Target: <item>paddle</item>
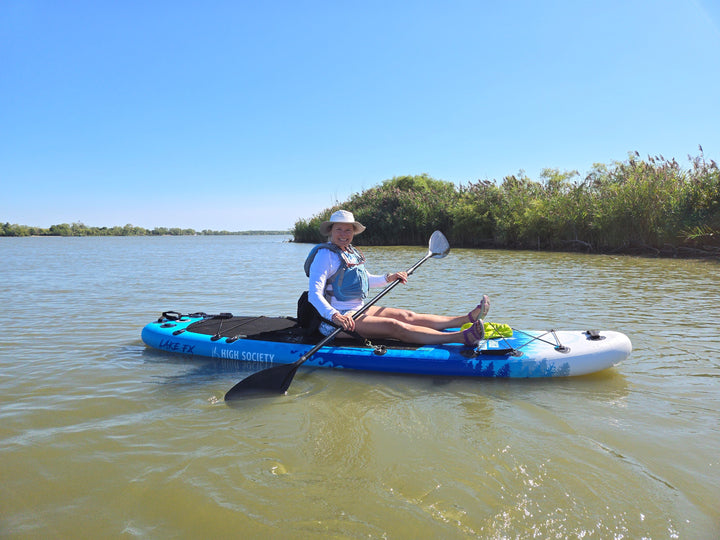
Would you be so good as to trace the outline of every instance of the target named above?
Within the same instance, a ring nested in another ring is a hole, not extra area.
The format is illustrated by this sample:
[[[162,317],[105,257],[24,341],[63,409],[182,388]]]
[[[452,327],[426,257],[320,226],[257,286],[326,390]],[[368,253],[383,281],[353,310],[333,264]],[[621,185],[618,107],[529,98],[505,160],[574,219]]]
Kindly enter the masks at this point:
[[[285,393],[289,387],[298,368],[321,348],[329,342],[343,330],[339,327],[293,363],[274,366],[255,373],[240,381],[225,394],[224,401],[231,401],[240,398],[244,395],[262,392]],[[406,271],[409,276],[421,265],[430,258],[444,258],[450,250],[448,241],[440,231],[436,231],[430,236],[428,254]],[[358,317],[396,286],[401,281],[397,280],[384,289],[355,313],[353,319]]]

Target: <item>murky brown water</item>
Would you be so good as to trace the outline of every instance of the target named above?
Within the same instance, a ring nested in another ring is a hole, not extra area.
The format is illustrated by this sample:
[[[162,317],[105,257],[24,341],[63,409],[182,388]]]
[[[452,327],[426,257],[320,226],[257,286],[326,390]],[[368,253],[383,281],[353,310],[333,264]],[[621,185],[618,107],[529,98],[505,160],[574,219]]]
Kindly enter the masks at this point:
[[[491,319],[521,328],[603,328],[624,331],[634,342],[633,356],[618,367],[593,376],[561,380],[474,380],[301,370],[286,397],[250,400],[230,407],[217,400],[246,373],[240,365],[182,358],[145,349],[139,338],[141,327],[165,310],[293,315],[298,294],[306,286],[301,264],[310,247],[271,237],[52,238],[0,239],[0,297],[7,317],[0,325],[0,536],[11,538],[65,537],[426,538],[717,538],[720,534],[720,265],[716,262],[454,249],[446,259],[425,262],[406,287],[396,288],[383,303],[444,313],[467,312],[484,292],[492,295]],[[425,248],[366,248],[372,271],[406,269],[425,254]]]

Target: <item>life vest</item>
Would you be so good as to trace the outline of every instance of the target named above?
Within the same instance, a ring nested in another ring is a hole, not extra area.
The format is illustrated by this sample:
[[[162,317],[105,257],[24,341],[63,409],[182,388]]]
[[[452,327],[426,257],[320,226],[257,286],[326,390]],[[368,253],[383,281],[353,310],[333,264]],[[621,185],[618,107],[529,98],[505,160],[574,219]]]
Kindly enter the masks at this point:
[[[334,274],[328,278],[328,283],[332,288],[326,287],[325,294],[336,298],[341,301],[348,301],[358,299],[365,299],[368,295],[369,287],[368,276],[365,266],[365,259],[361,252],[350,245],[348,251],[344,251],[332,243],[323,243],[315,246],[308,255],[304,265],[305,273],[309,278],[310,268],[318,251],[323,248],[334,252],[339,256],[341,263],[341,268]]]

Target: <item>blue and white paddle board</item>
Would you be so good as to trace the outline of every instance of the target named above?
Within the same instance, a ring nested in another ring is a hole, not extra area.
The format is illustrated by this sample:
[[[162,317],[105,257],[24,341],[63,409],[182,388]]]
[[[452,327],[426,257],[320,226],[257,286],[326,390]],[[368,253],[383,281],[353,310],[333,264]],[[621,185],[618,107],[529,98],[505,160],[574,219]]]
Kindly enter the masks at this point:
[[[386,340],[364,343],[357,340],[336,340],[318,350],[305,364],[311,366],[383,372],[454,376],[513,378],[563,377],[584,375],[607,369],[625,360],[633,350],[630,339],[622,333],[614,331],[550,330],[546,331],[513,329],[512,336],[486,339],[476,349],[460,344],[428,345],[421,346]],[[148,347],[180,354],[262,364],[259,368],[295,362],[323,337],[308,338],[292,318],[280,317],[255,317],[226,315],[210,316],[203,313],[184,315],[166,311],[160,319],[145,326],[142,331],[142,339]]]

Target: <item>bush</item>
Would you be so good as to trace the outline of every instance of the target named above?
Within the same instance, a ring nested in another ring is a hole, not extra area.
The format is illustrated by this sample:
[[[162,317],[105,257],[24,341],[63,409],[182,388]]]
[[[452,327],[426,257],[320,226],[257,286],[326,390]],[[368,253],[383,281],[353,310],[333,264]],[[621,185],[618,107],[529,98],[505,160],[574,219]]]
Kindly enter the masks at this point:
[[[610,167],[597,163],[583,180],[576,171],[543,170],[537,182],[522,173],[505,177],[500,184],[486,180],[459,186],[426,175],[394,177],[379,186],[354,195],[346,202],[328,209],[308,220],[298,220],[293,231],[295,242],[324,242],[317,231],[318,225],[340,207],[349,210],[369,229],[358,238],[358,243],[377,245],[403,244],[423,245],[435,229],[445,232],[452,245],[459,247],[496,247],[500,248],[582,250],[599,252],[644,250],[677,254],[679,248],[709,249],[713,255],[720,246],[720,172],[714,160],[707,161],[700,147],[700,156],[689,158],[692,167],[684,171],[676,161],[657,156],[641,160],[637,153],[630,154],[625,162],[615,162]]]

